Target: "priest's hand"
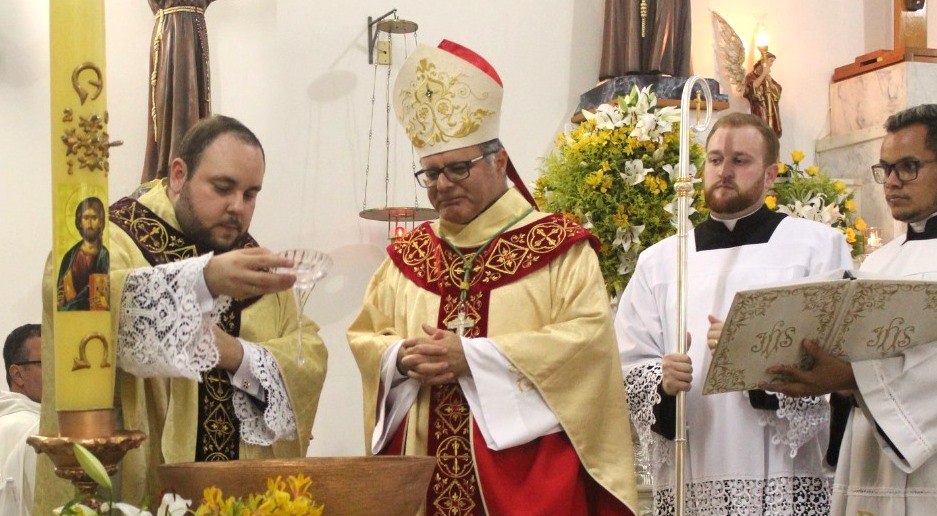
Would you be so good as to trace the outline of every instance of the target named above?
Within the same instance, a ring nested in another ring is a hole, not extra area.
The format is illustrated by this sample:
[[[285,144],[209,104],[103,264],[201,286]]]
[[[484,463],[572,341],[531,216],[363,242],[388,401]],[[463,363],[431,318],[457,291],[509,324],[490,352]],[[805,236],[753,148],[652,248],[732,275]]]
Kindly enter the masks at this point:
[[[802,344],[815,363],[809,370],[805,371],[789,366],[775,366],[768,368],[766,372],[773,375],[781,375],[790,378],[790,382],[763,383],[758,387],[762,389],[795,397],[810,396],[818,396],[834,392],[846,393],[858,389],[851,365],[847,362],[825,351],[814,341],[805,339]]]
[[[270,272],[276,268],[293,266],[292,260],[274,253],[267,249],[258,247],[232,250],[212,257],[203,271],[205,282],[212,296],[227,295],[236,299],[244,299],[277,292],[290,288],[296,280],[295,274],[287,273]]]
[[[422,328],[426,336],[405,339],[398,352],[397,362],[399,371],[406,372],[407,376],[427,385],[438,385],[456,382],[462,376],[472,376],[463,351],[461,338],[453,332],[436,328],[427,324],[423,324]]]
[[[677,353],[670,353],[663,356],[662,363],[662,380],[661,385],[665,393],[674,397],[680,391],[689,391],[691,387],[693,369],[691,359],[687,354]],[[687,344],[689,350],[690,340],[690,336],[687,334]]]
[[[708,315],[708,319],[710,323],[710,327],[707,333],[707,344],[711,352],[714,352],[723,330],[724,322],[712,315]]]

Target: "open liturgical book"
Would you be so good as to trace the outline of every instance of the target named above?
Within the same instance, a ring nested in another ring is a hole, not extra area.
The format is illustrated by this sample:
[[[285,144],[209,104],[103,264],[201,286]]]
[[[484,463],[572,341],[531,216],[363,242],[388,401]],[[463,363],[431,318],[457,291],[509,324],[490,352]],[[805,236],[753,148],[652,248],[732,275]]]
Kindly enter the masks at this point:
[[[810,367],[811,358],[801,344],[803,339],[815,340],[823,349],[848,361],[855,361],[893,356],[910,347],[937,341],[937,282],[886,279],[856,272],[839,270],[834,273],[811,277],[793,283],[738,292],[726,318],[722,334],[714,351],[703,392],[707,394],[756,389],[761,382],[785,381],[764,372],[769,367],[775,365],[791,365],[806,369]]]

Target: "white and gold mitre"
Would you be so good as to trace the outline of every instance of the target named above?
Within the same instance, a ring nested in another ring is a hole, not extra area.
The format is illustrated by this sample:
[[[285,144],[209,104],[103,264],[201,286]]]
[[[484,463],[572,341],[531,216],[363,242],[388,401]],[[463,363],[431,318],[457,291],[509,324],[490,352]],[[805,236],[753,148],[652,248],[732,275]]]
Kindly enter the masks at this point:
[[[420,158],[446,151],[476,145],[498,138],[503,90],[501,80],[494,68],[483,58],[471,50],[444,39],[437,48],[421,44],[406,60],[396,79],[393,95],[395,112]]]

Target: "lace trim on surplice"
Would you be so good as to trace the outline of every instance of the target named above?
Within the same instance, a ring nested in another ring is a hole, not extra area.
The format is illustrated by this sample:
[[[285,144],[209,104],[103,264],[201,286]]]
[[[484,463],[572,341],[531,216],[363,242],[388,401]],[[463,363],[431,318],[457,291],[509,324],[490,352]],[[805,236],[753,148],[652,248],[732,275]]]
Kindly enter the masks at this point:
[[[291,407],[279,368],[272,353],[260,346],[249,344],[256,350],[250,364],[250,370],[265,390],[266,398],[266,407],[263,411],[251,400],[251,396],[242,390],[235,389],[233,402],[236,414],[241,423],[240,429],[243,440],[250,444],[268,446],[281,439],[291,440],[296,438],[297,433],[295,414]]]
[[[656,476],[661,467],[673,464],[673,443],[652,431],[651,427],[656,421],[652,408],[662,400],[657,389],[662,379],[662,364],[658,362],[640,364],[627,371],[625,381],[631,420],[639,438],[640,454],[649,459],[649,471]]]
[[[831,483],[829,479],[810,477],[785,476],[766,479],[748,480],[735,479],[700,482],[687,484],[685,503],[685,515],[690,516],[798,516],[802,515],[821,516],[829,514],[831,499]],[[674,515],[674,492],[671,485],[664,489],[654,490],[655,515]]]
[[[211,313],[204,316],[199,305],[194,287],[205,266],[213,255],[209,253],[198,257],[156,266],[136,269],[128,272],[125,282],[120,305],[117,354],[119,366],[130,374],[141,377],[180,377],[200,381],[200,373],[209,370],[219,362],[219,356],[212,329],[221,315],[230,306],[231,300],[227,295],[216,298]]]
[[[830,406],[828,400],[824,397],[792,397],[777,393],[773,393],[779,399],[779,408],[775,411],[765,411],[760,416],[759,421],[762,426],[770,426],[773,430],[771,437],[771,443],[785,445],[790,448],[790,458],[796,457],[799,447],[812,440],[823,430],[829,428],[830,416]]]

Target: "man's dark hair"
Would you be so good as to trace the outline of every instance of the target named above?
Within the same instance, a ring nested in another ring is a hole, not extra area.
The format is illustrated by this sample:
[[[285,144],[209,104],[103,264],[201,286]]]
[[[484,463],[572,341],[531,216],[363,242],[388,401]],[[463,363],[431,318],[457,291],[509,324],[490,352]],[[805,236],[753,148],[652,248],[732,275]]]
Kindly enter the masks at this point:
[[[3,351],[3,356],[6,372],[6,380],[9,387],[12,383],[9,371],[10,366],[16,363],[28,360],[28,353],[25,344],[29,338],[41,336],[41,326],[38,324],[25,324],[15,329],[7,336]]]
[[[191,178],[198,167],[202,154],[207,147],[219,137],[225,134],[232,134],[244,143],[259,148],[265,160],[263,148],[259,140],[253,132],[236,119],[221,115],[214,115],[199,120],[187,131],[180,143],[177,157],[182,159],[186,163],[187,169],[187,180]]]
[[[937,104],[922,104],[899,112],[892,115],[885,122],[884,127],[888,133],[894,133],[914,125],[924,125],[927,129],[925,144],[927,148],[937,157]]]
[[[764,162],[765,166],[777,163],[779,158],[779,140],[777,135],[760,117],[746,113],[731,113],[718,119],[707,136],[706,143],[707,148],[712,135],[719,129],[724,127],[729,128],[736,128],[750,126],[755,128],[761,133],[764,145]]]
[[[77,205],[75,215],[75,225],[79,232],[81,231],[81,222],[82,214],[88,209],[94,209],[98,214],[103,226],[105,209],[102,201],[96,197],[90,197],[83,200]]]

